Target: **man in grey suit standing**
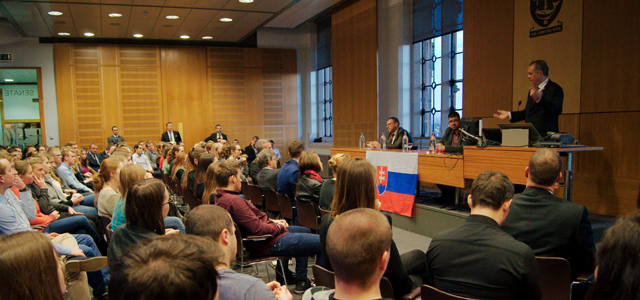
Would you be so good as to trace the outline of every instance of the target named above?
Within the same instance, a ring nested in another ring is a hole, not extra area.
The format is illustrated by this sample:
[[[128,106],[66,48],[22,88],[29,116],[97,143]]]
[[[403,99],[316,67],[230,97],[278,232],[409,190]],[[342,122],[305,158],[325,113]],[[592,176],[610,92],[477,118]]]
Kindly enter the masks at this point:
[[[113,126],[111,130],[112,130],[112,136],[109,136],[108,139],[108,144],[109,146],[114,145],[120,142],[125,142],[125,139],[121,136],[118,135],[118,128],[115,126]]]

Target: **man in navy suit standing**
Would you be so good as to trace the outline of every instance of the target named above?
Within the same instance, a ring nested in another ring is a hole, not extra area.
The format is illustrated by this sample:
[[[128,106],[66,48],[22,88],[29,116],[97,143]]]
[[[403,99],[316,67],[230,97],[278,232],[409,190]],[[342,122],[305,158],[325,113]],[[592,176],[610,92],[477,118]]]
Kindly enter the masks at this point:
[[[494,117],[504,120],[510,120],[510,122],[517,122],[523,120],[528,123],[532,123],[539,133],[543,136],[547,135],[547,132],[559,132],[558,121],[558,116],[562,113],[563,99],[564,98],[563,89],[556,83],[549,80],[548,75],[549,69],[546,62],[542,60],[536,60],[531,63],[528,68],[528,79],[531,81],[532,85],[529,91],[526,106],[523,110],[511,112],[502,110],[498,110]]]
[[[170,143],[174,144],[178,144],[183,141],[182,140],[179,132],[175,131],[173,131],[173,126],[172,122],[168,122],[166,125],[166,132],[162,134],[161,141]]]

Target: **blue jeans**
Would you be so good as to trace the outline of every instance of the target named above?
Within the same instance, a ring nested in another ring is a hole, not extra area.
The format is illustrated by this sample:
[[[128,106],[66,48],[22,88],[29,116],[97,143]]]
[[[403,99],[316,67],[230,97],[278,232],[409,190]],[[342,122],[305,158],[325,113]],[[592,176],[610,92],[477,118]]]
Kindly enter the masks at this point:
[[[321,255],[321,247],[319,235],[311,233],[309,228],[297,226],[289,226],[288,229],[289,232],[280,238],[276,243],[268,252],[269,255],[296,257],[296,265],[295,276],[297,281],[302,281],[307,278],[308,256],[316,255],[316,264],[323,266]],[[285,267],[288,261],[284,261]]]
[[[48,233],[53,232],[61,234],[63,233],[82,234],[86,234],[90,235],[94,242],[98,242],[102,239],[96,231],[91,225],[86,217],[82,216],[73,216],[58,220],[57,220],[49,224],[43,231]]]
[[[164,224],[166,229],[167,228],[176,229],[180,231],[180,233],[185,234],[186,232],[185,227],[181,220],[177,217],[176,217],[169,216],[164,219]]]
[[[101,256],[100,251],[98,250],[96,245],[91,237],[85,234],[75,234],[73,235],[77,242],[80,249],[82,250],[86,257],[69,257],[68,261],[69,260],[81,260],[89,258]],[[109,277],[109,270],[107,266],[101,270],[93,272],[87,272],[87,279],[89,284],[94,291],[94,295],[100,295],[106,291],[106,281]]]
[[[83,214],[87,215],[91,215],[99,218],[98,213],[96,208],[92,206],[79,205],[75,205],[71,207],[77,212],[83,213]]]
[[[81,205],[93,207],[95,207],[94,203],[95,193],[87,192],[81,192],[80,195],[81,193],[84,197],[82,201],[81,200]]]

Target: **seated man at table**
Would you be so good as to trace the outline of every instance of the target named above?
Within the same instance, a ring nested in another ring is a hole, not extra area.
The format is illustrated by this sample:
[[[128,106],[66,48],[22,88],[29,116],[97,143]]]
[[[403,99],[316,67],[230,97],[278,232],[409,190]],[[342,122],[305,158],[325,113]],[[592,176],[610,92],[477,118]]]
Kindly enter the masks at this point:
[[[541,299],[540,278],[534,252],[525,244],[518,241],[500,228],[510,210],[513,194],[513,185],[504,174],[494,171],[484,171],[473,181],[472,194],[467,198],[472,211],[464,224],[452,229],[438,233],[432,240],[427,251],[427,267],[425,283],[446,292],[465,297],[476,299]]]
[[[386,127],[389,133],[386,138],[386,145],[387,149],[402,149],[402,140],[406,135],[408,139],[408,143],[413,143],[412,137],[408,131],[401,127],[399,127],[399,122],[398,118],[394,117],[390,117],[386,122]],[[381,146],[379,142],[373,141],[370,146],[373,148],[380,148]]]
[[[463,153],[463,145],[467,143],[463,142],[463,137],[460,131],[460,125],[461,119],[458,112],[452,111],[448,116],[448,120],[449,128],[446,129],[444,134],[441,139],[440,143],[436,143],[436,150],[443,151],[449,153]],[[442,193],[441,199],[448,200],[454,200],[455,196],[456,188],[451,186],[436,184]],[[472,146],[476,141],[471,141]]]
[[[591,225],[586,207],[552,196],[556,186],[562,178],[562,167],[563,163],[558,153],[548,148],[543,148],[532,155],[529,161],[529,166],[524,170],[527,181],[526,189],[521,193],[514,196],[510,212],[501,228],[518,240],[530,246],[537,256],[550,257],[561,257],[569,260],[574,279],[583,274],[591,274],[594,270],[595,245]]]

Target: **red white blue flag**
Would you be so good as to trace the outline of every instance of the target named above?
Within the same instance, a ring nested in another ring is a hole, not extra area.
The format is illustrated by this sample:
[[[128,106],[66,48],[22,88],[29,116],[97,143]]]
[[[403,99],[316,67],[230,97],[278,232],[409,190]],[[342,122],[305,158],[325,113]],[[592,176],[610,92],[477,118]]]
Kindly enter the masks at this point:
[[[376,168],[378,180],[378,191],[380,195],[381,210],[387,211],[411,217],[414,204],[416,187],[418,176],[418,153],[412,153],[392,152],[376,151],[367,151],[367,160],[373,164]]]

